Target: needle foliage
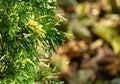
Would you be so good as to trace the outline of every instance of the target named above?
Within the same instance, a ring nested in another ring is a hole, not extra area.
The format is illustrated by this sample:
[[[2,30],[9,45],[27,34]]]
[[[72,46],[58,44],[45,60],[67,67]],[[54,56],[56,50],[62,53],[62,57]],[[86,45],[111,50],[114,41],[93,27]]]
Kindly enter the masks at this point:
[[[46,64],[41,60],[45,57],[44,56],[48,57],[52,51],[50,50],[54,50],[54,46],[62,43],[64,35],[63,32],[59,31],[55,28],[56,23],[59,22],[54,18],[55,14],[54,10],[56,7],[56,1],[54,0],[0,0],[0,84],[37,84],[62,84],[58,80],[54,80],[55,70],[48,65],[50,64]],[[43,56],[44,57],[39,58],[38,57],[39,54]]]

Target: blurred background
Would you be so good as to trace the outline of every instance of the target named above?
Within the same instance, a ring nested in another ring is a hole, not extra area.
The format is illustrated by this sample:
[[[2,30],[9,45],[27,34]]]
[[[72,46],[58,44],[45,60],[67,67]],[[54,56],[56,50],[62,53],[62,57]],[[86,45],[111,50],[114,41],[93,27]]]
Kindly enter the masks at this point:
[[[59,74],[59,79],[65,82],[63,83],[66,84],[120,84],[120,33],[120,0],[57,0],[59,7],[59,8],[55,10],[57,19],[60,19],[60,25],[59,25],[55,27],[61,31],[67,32],[66,35],[68,38],[63,45],[60,46],[53,55],[53,58],[51,59],[52,63],[52,65],[57,67],[57,70],[61,72],[60,76]]]

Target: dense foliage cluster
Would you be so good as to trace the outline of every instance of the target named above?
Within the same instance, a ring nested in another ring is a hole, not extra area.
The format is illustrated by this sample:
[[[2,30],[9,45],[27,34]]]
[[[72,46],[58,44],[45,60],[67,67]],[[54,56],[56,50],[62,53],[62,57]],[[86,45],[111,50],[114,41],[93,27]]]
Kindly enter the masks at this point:
[[[53,46],[57,44],[57,45],[62,43],[63,33],[54,28],[56,24],[57,26],[57,21],[54,16],[55,16],[54,8],[55,9],[56,8],[56,4],[55,0],[0,0],[0,84],[31,84],[34,82],[40,82],[40,84],[55,84],[59,82],[54,82],[58,80],[56,80],[52,82],[51,79],[55,77],[50,76],[54,71],[55,70],[48,65],[38,60],[44,58],[44,57],[40,57],[38,59],[38,53],[40,56],[44,55],[41,53],[44,53],[47,58],[49,54],[50,55],[51,50],[54,50]],[[39,50],[39,54],[38,52],[38,48]]]

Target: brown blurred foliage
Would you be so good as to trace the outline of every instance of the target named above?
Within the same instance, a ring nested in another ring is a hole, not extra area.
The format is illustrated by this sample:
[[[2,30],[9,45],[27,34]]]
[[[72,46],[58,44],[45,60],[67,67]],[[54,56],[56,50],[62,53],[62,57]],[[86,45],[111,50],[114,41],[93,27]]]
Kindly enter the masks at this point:
[[[61,45],[62,46],[57,49],[56,48],[56,52],[51,60],[54,66],[55,65],[56,65],[58,70],[61,71],[61,76],[60,74],[59,78],[64,81],[64,84],[120,84],[120,66],[119,68],[120,62],[120,12],[120,1],[118,0],[58,0],[58,4],[60,7],[60,9],[64,15],[62,16],[68,20],[69,21],[63,21],[57,28],[62,31],[67,31],[73,34],[75,38],[72,39],[74,40],[67,40],[65,44]]]

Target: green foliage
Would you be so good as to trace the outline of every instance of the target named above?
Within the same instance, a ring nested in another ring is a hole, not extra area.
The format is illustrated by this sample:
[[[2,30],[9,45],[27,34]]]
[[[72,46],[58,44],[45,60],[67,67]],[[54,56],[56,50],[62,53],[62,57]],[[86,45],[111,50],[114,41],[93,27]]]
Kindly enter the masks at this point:
[[[44,63],[40,62],[38,56],[38,45],[40,48],[42,52],[43,50],[45,55],[45,52],[48,56],[50,54],[51,50],[54,50],[54,45],[62,44],[63,40],[62,39],[64,35],[62,32],[54,28],[57,22],[58,21],[54,18],[55,14],[54,10],[56,7],[56,2],[53,0],[0,0],[0,84],[30,84],[34,83],[34,81],[38,82],[48,84],[47,82],[52,81],[50,78],[46,78],[50,75],[56,70],[51,69],[53,68],[48,67],[49,65],[44,66]],[[49,83],[50,84],[62,84],[56,80],[52,80],[54,81]]]

